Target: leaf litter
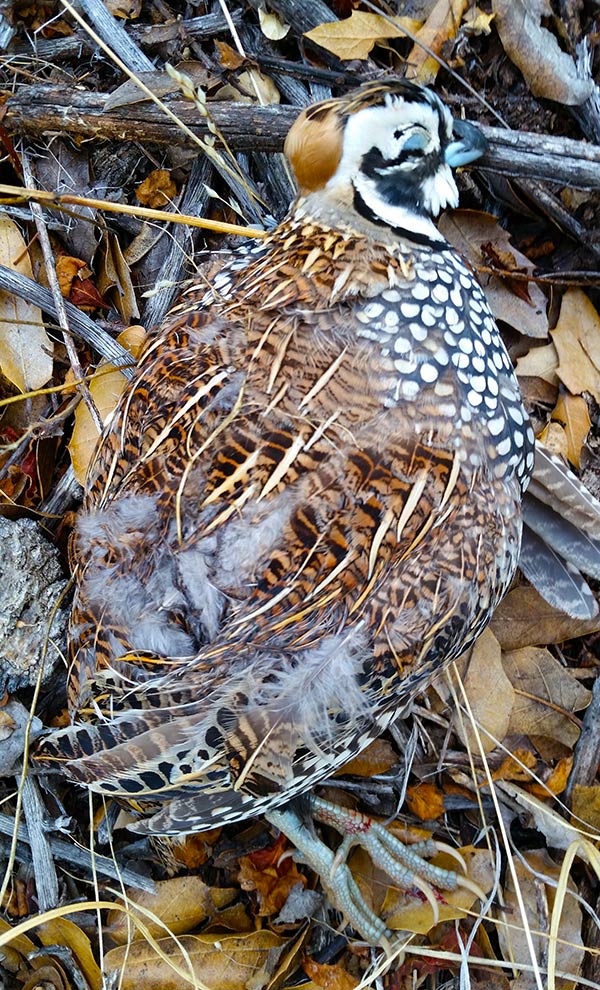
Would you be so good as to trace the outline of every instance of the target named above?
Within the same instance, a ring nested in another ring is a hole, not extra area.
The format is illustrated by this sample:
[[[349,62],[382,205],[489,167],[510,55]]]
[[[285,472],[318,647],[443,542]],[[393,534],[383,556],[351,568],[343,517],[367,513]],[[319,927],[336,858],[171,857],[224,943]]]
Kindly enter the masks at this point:
[[[394,928],[415,933],[406,955],[374,963],[360,946],[344,945],[335,961],[320,959],[322,931],[285,908],[292,902],[308,913],[323,911],[313,876],[289,857],[287,845],[257,822],[139,850],[111,806],[89,820],[87,798],[53,779],[44,793],[49,815],[78,842],[114,855],[117,863],[134,863],[155,879],[154,892],[114,891],[97,872],[95,879],[114,907],[99,914],[85,899],[94,867],[60,871],[61,892],[73,919],[37,912],[35,873],[20,847],[6,875],[0,929],[5,977],[9,986],[100,987],[102,973],[131,988],[206,986],[220,990],[302,984],[341,990],[374,984],[377,967],[387,967],[397,987],[458,974],[467,943],[473,981],[525,988],[556,977],[559,986],[575,986],[580,976],[592,978],[599,934],[582,919],[597,863],[585,842],[599,835],[600,781],[573,778],[582,726],[597,674],[600,619],[571,619],[522,582],[511,590],[470,655],[456,665],[469,700],[470,720],[456,707],[453,681],[443,676],[413,708],[417,742],[401,817],[397,810],[405,771],[401,730],[376,742],[329,784],[340,800],[356,802],[414,841],[440,835],[461,851],[471,876],[496,899],[479,924],[475,899],[466,892],[446,897],[434,927],[430,906],[413,893],[396,890],[360,849],[351,853],[350,864],[361,889]],[[211,99],[300,106],[312,98],[306,79],[323,91],[350,66],[354,82],[382,69],[404,72],[429,84],[436,76],[456,113],[466,103],[469,117],[477,114],[476,102],[420,43],[482,93],[515,129],[564,133],[590,136],[576,112],[594,86],[578,73],[574,51],[586,24],[554,15],[540,2],[473,4],[441,0],[419,3],[416,17],[386,17],[358,2],[332,2],[330,17],[308,27],[293,3],[277,2],[256,12],[235,2],[196,14],[216,18],[214,33],[189,35],[210,122]],[[511,190],[462,180],[468,208],[447,213],[439,225],[478,273],[516,362],[537,431],[589,478],[598,459],[597,406],[600,401],[600,319],[594,287],[551,282],[555,270],[592,271],[598,262],[584,240],[566,239],[533,200],[533,212],[511,209]],[[47,539],[65,555],[80,491],[68,482],[71,468],[82,483],[98,431],[82,402],[73,416],[74,383],[63,343],[40,307],[3,292],[0,298],[0,438],[0,495],[8,521],[40,511]],[[148,238],[142,219],[99,216],[97,208],[77,208],[71,217],[47,213],[61,293],[113,338],[143,318],[148,291],[194,271],[192,240],[182,245],[175,267],[165,253],[176,235]],[[43,132],[5,132],[5,143],[18,163],[18,138],[38,155],[37,181],[53,191],[69,188],[170,211],[190,178],[193,151],[139,135],[136,146],[114,137],[104,145],[65,135],[55,123],[51,144]],[[105,98],[105,115],[138,105],[138,91],[118,68],[79,61],[87,42],[69,13],[49,2],[20,5],[10,44],[21,46],[26,32],[35,32],[48,48],[45,63],[30,49],[19,55],[49,87],[63,78]],[[245,184],[233,182],[230,158],[199,187],[198,210],[219,221],[256,223],[261,196],[280,217],[292,192],[284,169],[254,134],[258,151],[237,151]],[[161,4],[150,19],[142,4],[117,5],[113,42],[117,46],[121,30],[159,66],[190,56],[178,33],[198,30],[181,2],[168,7],[183,25],[172,33]],[[9,204],[0,220],[0,262],[31,277],[40,270],[35,234],[26,210]],[[108,416],[126,379],[87,345],[77,342],[79,356],[102,420]],[[37,702],[46,722],[64,717],[63,675]],[[174,92],[174,82],[159,68],[143,77],[158,96]],[[582,193],[576,209],[591,225],[600,211],[593,193]],[[6,93],[31,84],[6,66]],[[6,777],[5,807],[16,810],[13,779]],[[243,54],[240,38],[253,38],[253,57]],[[46,515],[46,495],[64,491]],[[499,66],[498,81],[485,68],[494,58]],[[222,242],[210,235],[208,250],[222,251]],[[553,114],[537,97],[555,100]],[[560,917],[560,938],[550,939]]]

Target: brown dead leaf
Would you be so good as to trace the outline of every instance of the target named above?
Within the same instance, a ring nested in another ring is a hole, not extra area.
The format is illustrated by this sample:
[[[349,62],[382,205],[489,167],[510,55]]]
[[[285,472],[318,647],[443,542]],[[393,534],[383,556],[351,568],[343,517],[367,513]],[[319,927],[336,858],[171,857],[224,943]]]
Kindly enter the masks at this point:
[[[128,945],[116,947],[104,955],[105,974],[119,979],[119,987],[124,990],[188,990],[195,984],[213,990],[247,990],[251,986],[263,986],[268,983],[269,973],[275,968],[280,951],[286,946],[287,940],[267,930],[261,930],[242,935],[184,935],[176,940],[171,938],[159,939],[156,944],[160,953],[144,939]]]
[[[291,857],[281,858],[287,844],[286,837],[282,834],[270,848],[240,858],[239,882],[242,890],[256,892],[259,904],[257,913],[261,916],[271,916],[279,913],[286,902],[293,887],[299,884],[306,885],[306,878],[299,872],[296,864]]]
[[[558,376],[572,395],[579,395],[583,392],[588,391],[600,403],[600,316],[585,293],[580,289],[571,288],[567,290],[562,300],[559,319],[555,328],[551,333],[559,358]]]
[[[519,898],[516,893],[512,873],[508,873],[504,890],[505,915],[499,914],[497,930],[504,958],[515,965],[525,967],[520,970],[518,985],[521,990],[537,987],[533,972],[529,972],[531,965],[530,947],[526,933],[526,924],[537,962],[543,970],[548,958],[548,927],[556,899],[556,888],[562,871],[545,850],[521,852],[519,857],[514,857],[513,863],[519,890]],[[574,896],[577,892],[573,881],[568,880],[568,889],[560,910],[560,935],[556,945],[556,971],[576,975],[580,972],[584,957],[583,943],[581,933],[582,911]],[[558,980],[555,986],[565,990],[574,983]],[[522,919],[520,901],[525,907],[526,919]],[[548,883],[543,882],[545,877],[550,878]]]
[[[503,259],[502,269],[510,267],[510,271],[533,276],[534,267],[527,257],[518,251],[510,242],[509,234],[499,224],[497,218],[484,212],[464,210],[453,210],[444,214],[440,220],[439,227],[442,233],[476,270],[489,265],[490,244],[494,247],[497,258]],[[546,298],[538,285],[532,281],[524,282],[520,280],[521,287],[526,287],[526,293],[521,289],[518,296],[508,280],[495,275],[482,274],[480,277],[490,306],[496,318],[507,323],[523,335],[536,338],[546,338],[548,333],[548,323],[546,315]],[[512,285],[517,284],[513,276]]]
[[[423,45],[440,56],[443,44],[456,36],[467,4],[467,0],[437,0],[426,21],[417,33],[417,39],[407,58],[407,78],[414,79],[425,85],[431,84],[435,79],[440,67],[439,61],[428,54]]]
[[[565,392],[560,395],[552,414],[552,420],[558,422],[564,427],[567,443],[567,459],[579,470],[582,449],[592,425],[586,400],[581,396]]]
[[[99,434],[92,416],[84,402],[80,402],[75,413],[75,421],[71,438],[68,447],[76,479],[83,485],[90,460],[95,449]],[[89,384],[89,390],[104,423],[113,411],[126,384],[126,380],[122,373],[111,364],[104,362],[99,367]],[[132,361],[140,353],[145,337],[145,331],[139,327],[130,327],[118,337],[118,341],[132,353]]]
[[[487,753],[491,752],[507,733],[514,702],[514,692],[510,681],[505,672],[502,661],[500,644],[492,631],[488,628],[476,641],[463,674],[463,680],[470,707],[477,724],[483,730],[476,733],[480,744]],[[470,752],[476,752],[478,745],[475,740],[474,731],[467,719],[463,722],[456,717],[455,728]],[[468,739],[464,738],[466,732]]]
[[[509,756],[504,759],[501,764],[492,774],[492,779],[496,781],[507,780],[529,783],[532,775],[530,771],[536,768],[538,761],[536,756],[531,750],[518,748]]]
[[[388,771],[399,761],[393,746],[387,741],[381,738],[374,741],[364,750],[355,757],[338,772],[343,775],[349,774],[364,777],[371,777]]]
[[[102,975],[93,955],[89,938],[76,924],[66,918],[55,918],[43,922],[35,928],[36,935],[44,946],[60,945],[68,947],[75,958],[91,990],[100,990],[103,984]]]
[[[244,58],[230,45],[226,42],[216,39],[214,43],[219,59],[220,64],[225,68],[231,70],[237,70],[244,62]]]
[[[386,19],[378,14],[354,10],[348,19],[320,24],[305,34],[306,38],[335,55],[342,60],[366,60],[375,44],[392,38],[407,37],[401,27],[406,26],[413,34],[420,27],[421,22],[402,17]]]
[[[413,892],[408,892],[389,886],[384,902],[382,913],[388,927],[394,930],[403,930],[421,934],[429,932],[433,926],[432,908],[429,903]],[[494,882],[494,872],[492,859],[488,851],[468,846],[457,850],[463,858],[467,866],[467,876],[472,880],[486,893],[491,890]],[[438,904],[440,922],[453,920],[465,917],[475,902],[476,894],[459,887],[456,891],[441,891],[440,895],[443,899]],[[450,871],[456,869],[456,861],[447,855],[440,854],[429,861]]]
[[[272,12],[268,12],[262,5],[258,10],[259,21],[262,33],[271,41],[279,41],[286,37],[290,29],[290,25],[283,22],[277,14]]]
[[[564,459],[567,459],[568,441],[566,432],[562,425],[556,422],[550,421],[539,434],[538,438],[548,451]]]
[[[223,907],[229,904],[236,896],[235,889],[211,888],[202,881],[199,876],[189,875],[156,882],[154,893],[130,889],[127,894],[131,917],[120,910],[109,911],[106,930],[117,945],[125,944],[129,938],[137,939],[143,936],[135,924],[136,904],[156,915],[162,924],[151,921],[145,912],[138,915],[153,937],[163,937],[167,930],[176,935],[188,933],[203,922],[212,917]]]
[[[253,101],[256,100],[266,105],[273,104],[279,104],[281,99],[279,91],[272,78],[254,67],[239,74],[238,81],[243,88],[250,96]]]
[[[532,4],[530,0],[492,0],[492,8],[498,33],[506,54],[522,73],[533,96],[552,100],[568,106],[580,105],[588,99],[594,88],[593,82],[578,75],[576,64],[573,58],[561,49],[555,36],[541,24],[542,17],[553,17],[550,5]]]
[[[548,604],[532,587],[522,585],[512,590],[503,600],[495,611],[490,627],[498,639],[503,650],[515,650],[521,647],[559,643],[577,637],[595,632],[600,629],[600,616],[587,620],[572,618]]]
[[[444,801],[444,792],[437,786],[429,782],[424,782],[408,788],[406,794],[406,804],[412,813],[418,817],[423,821],[435,820],[441,817],[445,810]]]
[[[530,781],[527,787],[530,793],[543,800],[549,797],[549,793],[555,796],[561,794],[566,788],[573,763],[573,757],[570,756],[561,758],[555,767],[546,773],[542,773],[542,783],[540,784],[534,781]]]
[[[572,749],[580,734],[580,727],[572,715],[588,706],[592,693],[584,688],[569,670],[562,665],[546,648],[527,647],[504,654],[503,658],[504,668],[513,686],[515,694],[515,703],[511,714],[508,734],[548,737]]]
[[[576,826],[585,827],[600,833],[600,785],[587,786],[581,785],[576,785],[573,789],[572,802],[573,822]]]
[[[9,293],[0,291],[0,367],[4,375],[22,392],[32,391],[45,385],[52,376],[54,346],[44,328],[40,309]],[[6,216],[0,216],[0,263],[32,279],[33,274],[25,242],[16,224]]]
[[[343,966],[338,964],[330,965],[317,962],[310,958],[305,958],[302,963],[303,968],[306,974],[312,981],[315,987],[321,990],[355,990],[359,983],[359,981],[349,974]]]
[[[154,209],[161,209],[171,202],[176,194],[177,188],[171,177],[170,171],[166,169],[157,169],[150,172],[144,180],[136,189],[136,197],[142,205]]]
[[[559,360],[557,352],[553,342],[541,347],[531,347],[528,352],[517,360],[515,368],[518,377],[539,377],[553,386],[558,386],[559,382],[557,373]]]
[[[101,249],[101,266],[97,278],[98,290],[103,295],[110,295],[126,326],[139,317],[139,313],[132,281],[130,267],[125,258],[117,238],[109,232],[104,234]]]
[[[463,21],[463,28],[466,33],[474,36],[483,35],[487,35],[491,33],[491,23],[494,18],[494,14],[489,14],[482,11],[477,5],[469,8],[466,12]]]
[[[91,271],[85,262],[80,259],[66,255],[60,255],[56,260],[56,272],[58,279],[60,289],[62,296],[68,299],[72,284],[75,278],[89,278]]]

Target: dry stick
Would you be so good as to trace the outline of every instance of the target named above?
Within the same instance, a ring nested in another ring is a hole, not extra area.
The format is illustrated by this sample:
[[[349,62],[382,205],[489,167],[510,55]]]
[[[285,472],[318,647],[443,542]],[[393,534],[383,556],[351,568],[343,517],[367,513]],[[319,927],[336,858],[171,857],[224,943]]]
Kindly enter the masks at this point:
[[[102,356],[117,366],[125,377],[131,379],[134,373],[131,354],[114,340],[83,312],[69,302],[64,303],[71,330]],[[0,264],[0,290],[12,293],[28,301],[56,317],[56,306],[51,292],[31,279]]]
[[[47,832],[44,820],[46,810],[40,794],[38,782],[28,774],[23,781],[22,790],[22,807],[27,825],[35,878],[36,892],[40,911],[44,912],[58,905],[58,879]]]
[[[52,250],[42,209],[38,203],[32,201],[30,204],[42,250],[46,272],[56,311],[57,321],[63,332],[63,338],[75,379],[82,383],[76,387],[84,399],[98,431],[102,431],[103,423],[95,403],[90,392],[87,382],[83,381],[84,375],[71,333],[57,274]],[[21,153],[21,162],[24,180],[28,185],[33,185],[33,175],[27,154],[24,149]]]
[[[147,141],[189,146],[190,138],[164,117],[161,109],[144,103],[104,110],[105,95],[98,93],[67,92],[57,87],[32,86],[11,96],[6,103],[3,125],[10,134],[20,133],[40,137],[50,132],[100,140],[139,140],[142,133]],[[488,140],[489,148],[476,167],[515,177],[532,178],[584,189],[600,189],[600,146],[565,138],[558,138],[522,131],[518,132],[478,125]],[[258,107],[253,105],[210,102],[211,116],[234,150],[281,151],[286,134],[299,112],[298,108],[283,106]],[[197,111],[188,102],[170,101],[171,107],[194,135],[208,135],[207,122],[198,119]]]
[[[102,0],[79,0],[79,6],[91,21],[102,39],[132,71],[142,73],[152,71],[156,68],[151,60],[142,52],[127,32],[108,11]]]
[[[151,892],[155,891],[155,883],[149,878],[137,873],[134,869],[126,867],[117,868],[112,860],[105,856],[95,855],[93,864],[89,852],[86,848],[57,838],[50,832],[48,840],[51,849],[56,859],[90,871],[94,869],[106,876],[116,879],[122,878],[127,885]],[[0,813],[0,835],[12,836],[14,829],[14,820],[12,816]],[[29,830],[27,825],[21,824],[18,829],[17,836],[19,842],[30,844]],[[17,858],[22,861],[24,857],[20,851]],[[48,824],[44,822],[45,832],[49,831]]]

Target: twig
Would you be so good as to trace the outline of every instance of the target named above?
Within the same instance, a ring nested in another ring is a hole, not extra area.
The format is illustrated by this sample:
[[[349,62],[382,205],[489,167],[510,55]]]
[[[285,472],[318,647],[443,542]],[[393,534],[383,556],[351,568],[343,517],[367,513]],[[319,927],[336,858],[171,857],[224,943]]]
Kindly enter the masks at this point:
[[[51,834],[48,840],[50,848],[56,859],[90,871],[96,870],[105,876],[122,881],[126,884],[152,893],[155,888],[154,882],[149,878],[138,873],[130,867],[118,866],[108,857],[95,854],[93,864],[89,851],[73,842],[67,842],[57,838]],[[12,836],[14,829],[14,821],[11,816],[0,813],[0,834]],[[25,824],[21,824],[18,829],[18,840],[29,845],[30,841],[28,829]]]
[[[58,87],[29,86],[8,98],[3,122],[9,134],[23,133],[39,137],[49,132],[75,135],[81,138],[124,140],[139,140],[141,134],[149,142],[189,145],[189,138],[165,117],[159,108],[144,103],[104,110],[105,95],[98,93],[66,92]],[[557,138],[524,131],[513,131],[479,125],[489,141],[489,150],[476,167],[525,178],[533,178],[584,189],[600,189],[600,146],[561,137]],[[286,134],[299,112],[296,108],[285,106],[256,106],[215,101],[209,104],[211,116],[234,150],[253,151],[281,151]],[[199,135],[208,135],[207,121],[199,120],[195,109],[184,100],[170,101],[169,106],[191,131]]]
[[[113,339],[83,312],[69,302],[65,302],[65,307],[71,329],[102,356],[117,366],[125,377],[131,379],[134,373],[131,354]],[[10,292],[30,302],[56,317],[56,308],[51,292],[31,279],[0,264],[0,290]]]

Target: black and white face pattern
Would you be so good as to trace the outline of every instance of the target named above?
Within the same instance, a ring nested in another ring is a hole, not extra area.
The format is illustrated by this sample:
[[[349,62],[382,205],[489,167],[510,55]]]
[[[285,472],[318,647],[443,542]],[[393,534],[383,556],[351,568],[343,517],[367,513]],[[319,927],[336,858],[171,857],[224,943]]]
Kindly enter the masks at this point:
[[[458,203],[458,193],[451,169],[445,158],[446,152],[453,142],[453,120],[450,113],[434,94],[416,88],[413,98],[388,93],[382,105],[368,107],[348,116],[344,132],[342,156],[335,174],[328,183],[329,188],[350,183],[355,187],[355,208],[368,218],[436,241],[440,239],[430,219],[446,206],[455,207]]]

